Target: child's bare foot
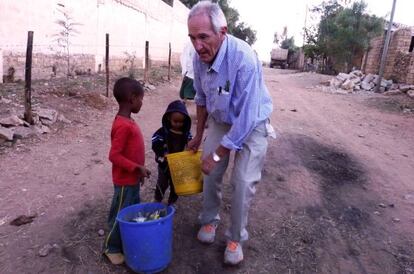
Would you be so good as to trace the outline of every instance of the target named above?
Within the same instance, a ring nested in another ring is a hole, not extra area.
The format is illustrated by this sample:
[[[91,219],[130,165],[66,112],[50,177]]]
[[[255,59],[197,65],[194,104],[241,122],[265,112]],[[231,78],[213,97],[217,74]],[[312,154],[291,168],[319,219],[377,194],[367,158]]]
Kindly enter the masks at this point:
[[[118,265],[123,264],[125,259],[124,260],[124,255],[121,253],[105,253],[105,254],[109,260],[113,265]]]

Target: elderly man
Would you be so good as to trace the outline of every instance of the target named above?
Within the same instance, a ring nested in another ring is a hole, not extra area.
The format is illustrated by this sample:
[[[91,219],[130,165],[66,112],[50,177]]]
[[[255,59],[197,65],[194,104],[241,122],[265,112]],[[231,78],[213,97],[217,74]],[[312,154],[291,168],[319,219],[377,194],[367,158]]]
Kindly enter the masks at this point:
[[[203,209],[200,215],[201,227],[197,236],[198,240],[205,243],[214,243],[216,229],[220,219],[219,210],[221,199],[221,183],[229,162],[229,153],[235,150],[234,165],[231,177],[232,192],[231,209],[231,224],[226,233],[228,240],[224,256],[224,263],[235,265],[243,261],[243,255],[241,243],[248,239],[248,233],[246,229],[249,205],[255,192],[255,186],[261,178],[261,173],[267,148],[267,136],[272,128],[269,123],[269,117],[272,111],[272,102],[262,77],[261,64],[250,46],[243,41],[227,34],[227,23],[223,13],[218,5],[209,1],[201,1],[192,8],[188,17],[188,24],[189,36],[197,53],[194,59],[194,87],[196,91],[197,119],[198,119],[196,136],[189,144],[189,149],[196,150],[201,146],[203,132],[208,118],[208,130],[206,139],[203,146],[202,169],[204,176]]]

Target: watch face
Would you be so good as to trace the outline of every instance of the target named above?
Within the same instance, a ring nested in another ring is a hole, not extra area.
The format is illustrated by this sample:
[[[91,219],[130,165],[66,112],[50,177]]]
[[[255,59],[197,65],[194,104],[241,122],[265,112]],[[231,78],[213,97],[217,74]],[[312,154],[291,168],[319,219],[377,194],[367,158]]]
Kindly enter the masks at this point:
[[[220,157],[215,153],[213,153],[213,160],[216,162],[220,161]]]

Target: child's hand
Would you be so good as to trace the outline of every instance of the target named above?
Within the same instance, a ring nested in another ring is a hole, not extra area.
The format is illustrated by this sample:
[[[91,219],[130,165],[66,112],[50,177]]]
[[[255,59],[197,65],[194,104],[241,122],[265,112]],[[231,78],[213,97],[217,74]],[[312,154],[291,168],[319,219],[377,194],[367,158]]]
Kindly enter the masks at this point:
[[[149,170],[143,166],[139,166],[137,167],[138,173],[140,177],[149,178],[151,174],[150,170]]]

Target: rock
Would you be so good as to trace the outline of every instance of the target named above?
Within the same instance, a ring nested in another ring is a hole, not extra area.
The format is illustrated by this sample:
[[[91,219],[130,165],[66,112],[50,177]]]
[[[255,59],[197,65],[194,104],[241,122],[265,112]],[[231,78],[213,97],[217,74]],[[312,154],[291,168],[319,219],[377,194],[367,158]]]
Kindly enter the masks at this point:
[[[355,85],[361,83],[361,79],[358,77],[356,78],[349,79],[355,84]]]
[[[47,244],[41,248],[38,253],[40,257],[46,257],[50,252],[53,248],[53,246],[49,244]]]
[[[40,134],[49,133],[50,131],[50,130],[47,126],[43,125],[37,126],[39,125],[34,125],[36,126],[33,126],[34,131],[38,134]]]
[[[381,203],[377,205],[382,208],[386,208],[386,205],[384,203]]]
[[[362,81],[361,84],[361,88],[364,90],[368,91],[372,90],[373,86],[372,84],[368,82]]]
[[[40,118],[41,125],[42,124],[48,126],[50,126],[54,124],[54,121],[48,120],[50,119]]]
[[[13,128],[14,138],[20,139],[25,138],[27,138],[31,136],[36,135],[36,133],[32,128],[20,126],[18,127]]]
[[[389,96],[396,95],[400,95],[403,93],[399,90],[390,90],[385,92],[382,94]]]
[[[69,124],[72,122],[66,118],[63,114],[59,114],[57,119],[58,121],[64,123]]]
[[[393,222],[400,222],[400,219],[398,218],[393,218],[393,220],[392,218]]]
[[[339,80],[336,78],[332,78],[330,81],[330,86],[332,87],[339,88],[343,82],[344,81]]]
[[[399,88],[399,84],[393,83],[390,88],[392,90],[400,89]]]
[[[385,88],[389,85],[388,84],[387,80],[383,79],[382,78],[380,85],[380,86]]]
[[[57,116],[58,115],[57,111],[53,109],[48,109],[40,108],[32,111],[38,115],[40,119],[46,119],[52,121],[53,123],[56,122]]]
[[[384,93],[385,91],[385,87],[380,87],[378,91],[380,93]]]
[[[34,218],[38,217],[37,216],[36,214],[32,215],[28,215],[30,216],[22,215],[21,215],[16,218],[10,222],[10,225],[17,226],[19,226],[33,222]]]
[[[11,115],[11,116],[0,119],[0,124],[4,126],[17,126],[24,125],[24,121],[20,119],[17,115]]]
[[[409,90],[408,92],[407,90],[407,95],[412,98],[414,98],[414,90]]]
[[[13,139],[13,131],[10,129],[0,126],[0,138],[2,138],[8,141],[12,141]]]
[[[11,141],[6,141],[6,143],[5,141],[3,145],[7,147],[12,147],[13,146],[13,142]]]
[[[380,215],[380,213],[381,212],[377,211],[372,212],[376,215]]]
[[[105,233],[103,229],[99,229],[98,232],[99,237],[100,236],[104,236]]]
[[[353,80],[349,80],[349,79],[345,81],[341,86],[342,89],[349,90],[353,90],[353,89],[355,85],[352,81]]]
[[[351,76],[345,73],[340,73],[336,76],[336,80],[337,79],[343,82],[346,80],[348,80],[350,77]]]
[[[354,86],[354,91],[360,91],[361,90],[361,86],[358,84]]]
[[[371,74],[367,74],[364,78],[363,76],[363,81],[361,82],[370,83],[374,80],[375,76],[376,75]]]
[[[0,102],[6,104],[12,103],[10,102],[12,101],[6,98],[1,98]]]
[[[355,70],[350,73],[350,74],[354,75],[360,78],[364,75],[361,70]]]
[[[79,95],[76,91],[72,90],[69,90],[68,93],[69,96],[72,97]]]
[[[410,200],[414,199],[414,195],[410,194],[407,194],[402,197],[406,200]]]
[[[409,85],[402,84],[399,86],[399,90],[402,92],[406,92],[410,90],[411,88],[411,86]]]
[[[155,90],[157,88],[153,85],[149,84],[147,87],[151,90]]]
[[[376,85],[378,81],[379,75],[374,75],[374,77],[371,82],[372,82]]]

